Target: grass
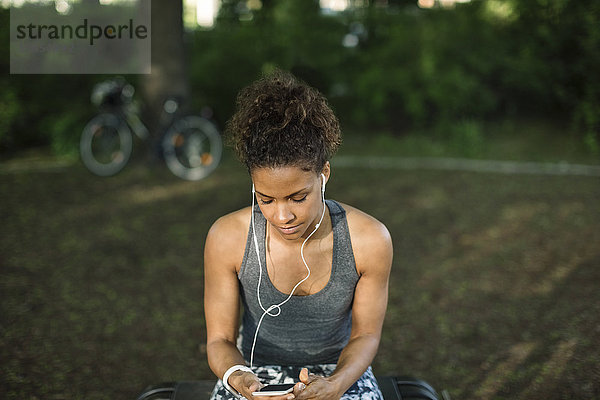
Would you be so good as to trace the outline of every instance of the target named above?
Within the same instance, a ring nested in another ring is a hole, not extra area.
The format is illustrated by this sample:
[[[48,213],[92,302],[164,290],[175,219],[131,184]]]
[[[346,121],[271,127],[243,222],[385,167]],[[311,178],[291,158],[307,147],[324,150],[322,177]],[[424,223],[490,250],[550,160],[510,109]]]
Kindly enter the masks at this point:
[[[341,169],[334,169],[326,196],[357,206],[384,222],[393,236],[395,252],[388,310],[379,354],[373,364],[376,375],[407,374],[427,380],[439,390],[447,389],[454,399],[563,399],[600,397],[600,348],[597,339],[600,328],[600,187],[598,178],[431,171]],[[170,175],[163,165],[148,168],[138,162],[128,166],[118,177],[96,178],[77,164],[58,169],[38,170],[17,169],[0,175],[0,291],[2,295],[0,353],[0,397],[7,399],[134,399],[146,385],[163,381],[214,379],[206,363],[204,341],[202,257],[204,236],[216,217],[250,204],[249,181],[245,170],[229,154],[216,172],[201,182],[184,182]],[[349,137],[346,155],[356,151]]]
[[[394,135],[387,131],[366,134],[352,130],[345,138],[341,153],[354,155],[371,154],[386,156],[425,157],[461,157],[473,159],[487,159],[512,161],[563,162],[578,164],[600,164],[600,157],[585,144],[584,135],[576,132],[567,124],[562,121],[539,120],[508,120],[501,122],[487,123],[471,120],[466,120],[418,132],[409,132],[403,135]]]

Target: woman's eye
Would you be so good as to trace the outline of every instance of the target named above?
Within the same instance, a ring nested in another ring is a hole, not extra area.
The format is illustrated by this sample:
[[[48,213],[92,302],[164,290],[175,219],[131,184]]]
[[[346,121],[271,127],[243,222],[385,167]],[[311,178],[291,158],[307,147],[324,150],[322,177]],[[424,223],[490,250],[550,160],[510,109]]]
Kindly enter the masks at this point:
[[[267,205],[273,202],[271,201],[273,200],[267,200],[259,199],[260,203],[263,205]]]
[[[307,196],[306,194],[305,196],[299,199],[293,199],[294,202],[299,203],[304,202],[302,201],[306,200]]]

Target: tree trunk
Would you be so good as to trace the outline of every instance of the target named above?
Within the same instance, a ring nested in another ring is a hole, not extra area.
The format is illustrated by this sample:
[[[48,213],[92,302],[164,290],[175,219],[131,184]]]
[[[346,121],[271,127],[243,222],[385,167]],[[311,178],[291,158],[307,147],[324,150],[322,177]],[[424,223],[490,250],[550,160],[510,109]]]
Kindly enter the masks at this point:
[[[144,118],[149,129],[153,155],[159,156],[161,128],[159,123],[164,102],[167,97],[176,96],[186,103],[189,97],[189,86],[185,62],[185,53],[183,37],[183,0],[151,0],[151,73],[142,77],[141,82],[141,91],[144,101]]]

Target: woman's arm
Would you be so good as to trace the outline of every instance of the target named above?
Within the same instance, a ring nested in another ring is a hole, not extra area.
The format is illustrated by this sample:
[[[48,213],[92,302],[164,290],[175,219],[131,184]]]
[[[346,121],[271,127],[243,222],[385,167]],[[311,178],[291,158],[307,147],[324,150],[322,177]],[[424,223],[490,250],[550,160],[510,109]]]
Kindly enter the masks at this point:
[[[350,386],[358,380],[371,363],[376,354],[380,339],[387,304],[389,275],[392,263],[393,251],[391,237],[385,226],[371,217],[349,207],[345,207],[348,211],[348,221],[351,234],[356,264],[360,277],[355,290],[352,313],[352,328],[350,340],[340,355],[336,369],[332,375],[325,378],[314,376],[309,376],[305,370],[301,375],[300,380],[307,385],[305,390],[298,396],[298,400],[315,398],[324,399],[339,399]]]
[[[241,262],[239,255],[244,251],[245,239],[239,232],[247,232],[248,227],[239,223],[239,216],[234,213],[221,218],[213,224],[207,236],[204,255],[204,303],[207,332],[207,353],[209,366],[220,379],[230,367],[237,365],[245,365],[245,361],[236,346],[239,320],[239,290],[236,266]],[[244,371],[235,371],[228,379],[229,384],[245,397],[251,399],[251,392],[257,390],[262,386],[255,375]]]

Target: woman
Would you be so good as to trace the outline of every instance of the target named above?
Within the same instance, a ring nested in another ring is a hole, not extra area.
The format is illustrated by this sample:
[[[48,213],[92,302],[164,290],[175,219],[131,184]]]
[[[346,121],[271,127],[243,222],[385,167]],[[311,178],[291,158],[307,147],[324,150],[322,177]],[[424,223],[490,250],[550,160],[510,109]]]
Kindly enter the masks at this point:
[[[383,399],[370,367],[378,346],[387,303],[388,282],[393,253],[390,235],[382,223],[355,208],[325,198],[325,188],[331,173],[330,161],[341,141],[339,123],[323,96],[317,91],[284,72],[277,72],[243,89],[238,96],[236,112],[228,124],[227,133],[240,159],[247,166],[252,182],[252,206],[221,217],[210,229],[205,244],[205,311],[207,330],[207,353],[210,367],[220,379],[214,389],[212,399],[244,397],[248,399],[265,399],[253,394],[267,383],[296,382],[293,392],[269,398],[274,400],[333,399]],[[244,311],[240,328],[240,303]]]

